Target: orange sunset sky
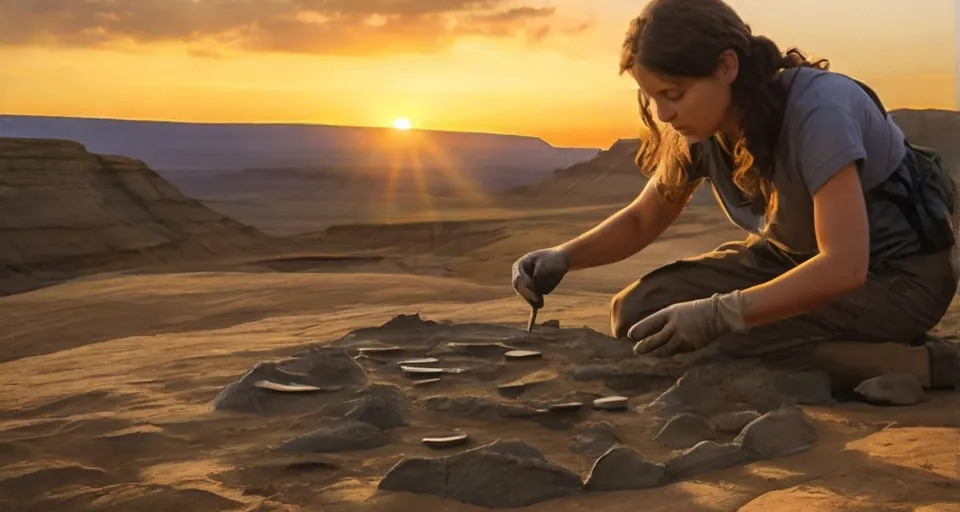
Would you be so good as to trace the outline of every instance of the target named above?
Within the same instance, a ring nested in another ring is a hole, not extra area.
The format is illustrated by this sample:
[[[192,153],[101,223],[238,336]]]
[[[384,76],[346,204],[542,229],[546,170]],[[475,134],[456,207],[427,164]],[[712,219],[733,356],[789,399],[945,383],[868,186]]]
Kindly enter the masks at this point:
[[[608,147],[616,138],[636,136],[638,123],[633,80],[617,73],[619,47],[628,22],[646,2],[639,0],[226,0],[2,0],[0,4],[0,104],[1,113],[222,122],[292,122],[389,127],[396,117],[408,117],[416,128],[539,135],[554,145]],[[954,108],[954,0],[729,0],[757,33],[767,35],[784,47],[795,45],[832,61],[835,69],[870,82],[890,108]]]

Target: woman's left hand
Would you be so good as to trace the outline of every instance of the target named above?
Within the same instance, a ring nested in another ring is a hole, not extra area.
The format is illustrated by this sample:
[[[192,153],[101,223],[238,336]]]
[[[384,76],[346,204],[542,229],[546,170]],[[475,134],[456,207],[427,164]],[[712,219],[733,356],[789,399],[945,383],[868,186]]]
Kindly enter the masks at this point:
[[[627,337],[636,342],[633,350],[636,355],[644,354],[656,357],[668,357],[678,353],[694,351],[704,348],[720,337],[726,334],[745,330],[741,292],[737,290],[727,294],[716,294],[708,298],[674,304],[655,313],[636,323],[628,330]]]

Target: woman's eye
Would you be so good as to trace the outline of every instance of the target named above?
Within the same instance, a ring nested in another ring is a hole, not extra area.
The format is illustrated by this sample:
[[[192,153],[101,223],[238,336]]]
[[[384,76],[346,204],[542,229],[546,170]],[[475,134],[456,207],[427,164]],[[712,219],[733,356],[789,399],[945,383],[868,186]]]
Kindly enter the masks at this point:
[[[683,95],[683,91],[678,89],[674,90],[668,91],[664,94],[665,98],[671,101],[677,101],[681,99]]]

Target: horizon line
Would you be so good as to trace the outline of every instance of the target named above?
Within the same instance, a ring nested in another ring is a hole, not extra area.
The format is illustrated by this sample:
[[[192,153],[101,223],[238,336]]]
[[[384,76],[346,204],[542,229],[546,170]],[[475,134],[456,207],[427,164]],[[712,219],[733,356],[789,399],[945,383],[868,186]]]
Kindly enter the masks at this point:
[[[73,119],[103,121],[116,121],[136,123],[175,124],[234,126],[287,126],[372,129],[392,131],[399,131],[391,126],[365,125],[361,124],[351,125],[330,124],[318,122],[262,121],[207,121],[187,120],[172,118],[152,118],[104,117],[77,115],[22,114],[12,113],[0,113],[0,119],[7,117],[41,118],[52,119]],[[605,149],[588,146],[568,146],[555,145],[542,136],[519,133],[422,128],[414,126],[405,132],[427,132],[461,134],[492,135],[507,137],[517,137],[537,139],[552,147],[559,149]],[[608,144],[607,149],[618,141],[633,139],[638,137],[621,137]]]

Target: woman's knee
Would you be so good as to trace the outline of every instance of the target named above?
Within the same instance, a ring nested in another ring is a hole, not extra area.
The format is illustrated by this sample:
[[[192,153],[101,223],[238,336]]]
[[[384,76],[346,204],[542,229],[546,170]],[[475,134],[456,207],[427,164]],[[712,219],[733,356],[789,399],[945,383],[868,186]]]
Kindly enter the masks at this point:
[[[616,338],[625,338],[630,327],[650,314],[670,305],[688,299],[682,298],[672,293],[668,281],[669,272],[661,272],[662,268],[641,278],[622,290],[613,297],[610,308],[611,334]]]
[[[631,285],[617,293],[611,301],[610,311],[611,333],[614,338],[625,338],[630,327],[639,320],[639,309],[643,304],[643,290],[641,286],[642,281],[636,281]]]

